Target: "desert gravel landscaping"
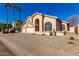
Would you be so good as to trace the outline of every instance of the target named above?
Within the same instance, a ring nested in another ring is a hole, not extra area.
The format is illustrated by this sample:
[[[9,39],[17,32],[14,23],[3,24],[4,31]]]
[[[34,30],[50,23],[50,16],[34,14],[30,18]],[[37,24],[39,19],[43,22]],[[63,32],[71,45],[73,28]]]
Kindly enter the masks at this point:
[[[0,34],[0,41],[3,42],[14,55],[23,56],[68,56],[75,55],[73,56],[78,55],[79,55],[79,35],[77,35],[73,33],[68,33],[64,36],[54,36],[40,35],[36,35],[24,33],[18,33],[14,34]]]

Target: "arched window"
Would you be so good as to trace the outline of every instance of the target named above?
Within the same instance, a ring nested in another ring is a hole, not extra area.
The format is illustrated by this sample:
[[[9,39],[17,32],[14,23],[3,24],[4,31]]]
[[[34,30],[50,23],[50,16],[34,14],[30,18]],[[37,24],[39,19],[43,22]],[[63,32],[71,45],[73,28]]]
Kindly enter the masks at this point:
[[[46,22],[45,25],[45,31],[51,31],[52,29],[52,24],[50,22]]]
[[[62,31],[65,31],[65,26],[66,25],[62,24]]]

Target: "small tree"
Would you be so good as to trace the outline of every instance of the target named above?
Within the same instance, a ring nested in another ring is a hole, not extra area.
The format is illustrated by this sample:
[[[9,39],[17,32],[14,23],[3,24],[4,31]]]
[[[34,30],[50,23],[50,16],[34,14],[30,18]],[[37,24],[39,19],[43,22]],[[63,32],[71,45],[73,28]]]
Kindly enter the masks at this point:
[[[18,26],[16,26],[16,30],[21,31],[21,28]]]
[[[15,21],[19,24],[17,25],[20,26],[20,28],[23,23],[22,20],[17,20]]]

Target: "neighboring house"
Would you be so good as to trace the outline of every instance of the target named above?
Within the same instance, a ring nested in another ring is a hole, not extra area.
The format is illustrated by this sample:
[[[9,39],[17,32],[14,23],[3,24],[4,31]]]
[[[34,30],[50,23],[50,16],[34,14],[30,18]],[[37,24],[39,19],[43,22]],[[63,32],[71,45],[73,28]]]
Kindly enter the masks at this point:
[[[40,13],[36,13],[31,16],[33,17],[29,17],[26,19],[27,21],[26,20],[22,26],[21,31],[23,33],[32,33],[41,34],[45,34],[49,35],[50,32],[53,31],[51,32],[55,31],[57,35],[64,35],[63,32],[68,31],[69,31],[69,24],[70,26],[69,22],[63,21],[59,19],[59,18],[55,16],[51,16]]]

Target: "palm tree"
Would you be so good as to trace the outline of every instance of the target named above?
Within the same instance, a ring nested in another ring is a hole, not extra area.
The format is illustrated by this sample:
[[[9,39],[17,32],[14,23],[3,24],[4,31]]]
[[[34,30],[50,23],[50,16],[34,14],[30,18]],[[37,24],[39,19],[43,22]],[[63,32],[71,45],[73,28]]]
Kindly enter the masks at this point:
[[[15,24],[15,17],[14,12],[15,14],[14,10],[15,12],[16,4],[15,3],[11,3],[10,5],[12,8],[12,17],[14,21]]]
[[[16,21],[18,25],[19,30],[21,30],[22,20],[21,18],[22,8],[21,6],[17,6],[17,9],[19,13],[19,19],[17,20]]]
[[[17,23],[20,28],[23,22],[20,20],[16,20]]]
[[[5,3],[4,6],[5,4],[5,8],[6,14],[5,12],[6,16],[5,14],[6,18],[7,24],[6,27],[8,32],[8,9],[9,3]]]
[[[21,6],[18,6],[17,9],[19,12],[19,19],[21,22],[21,18],[22,8]]]
[[[15,30],[15,13],[14,15],[15,11],[16,5],[15,3],[10,3],[10,7],[12,8],[12,13],[13,23],[12,30],[16,31]]]
[[[21,26],[23,22],[20,20],[16,20],[16,30],[21,31]]]

